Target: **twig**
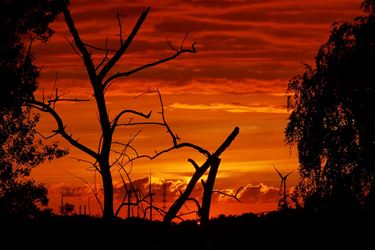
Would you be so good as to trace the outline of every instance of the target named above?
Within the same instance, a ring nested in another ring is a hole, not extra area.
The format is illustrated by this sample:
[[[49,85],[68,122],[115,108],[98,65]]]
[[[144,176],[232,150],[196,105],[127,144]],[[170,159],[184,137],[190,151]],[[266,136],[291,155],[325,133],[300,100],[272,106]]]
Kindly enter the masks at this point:
[[[57,135],[59,134],[56,132],[55,132],[48,136],[45,136],[41,133],[37,131],[35,132],[44,139],[46,140],[54,137]]]
[[[89,186],[89,187],[92,191],[96,199],[96,200],[98,203],[102,212],[104,212],[104,210],[101,203],[97,193],[95,189],[83,178],[75,175],[67,171],[68,174],[74,177],[79,179]]]
[[[215,190],[211,191],[214,193],[218,193],[222,195],[227,196],[236,200],[241,203],[241,201],[238,197],[239,192],[244,188],[243,186],[239,188],[234,195],[232,194],[227,193],[219,190]]]
[[[119,12],[115,13],[117,14],[118,23],[119,27],[119,31],[120,43],[120,47],[123,46],[123,40],[122,33],[123,35],[122,29],[121,16]]]
[[[65,39],[68,43],[74,52],[81,58],[83,58],[83,57],[78,51],[74,45],[69,39],[65,37]]]
[[[86,146],[78,142],[78,140],[73,139],[72,135],[67,133],[65,129],[66,127],[64,124],[62,119],[56,111],[47,104],[44,103],[39,101],[29,99],[25,99],[23,105],[27,106],[32,107],[40,111],[48,113],[54,118],[56,122],[58,127],[55,131],[58,133],[71,144],[77,148],[91,156],[95,159],[98,159],[98,154]]]
[[[84,43],[85,46],[95,50],[107,52],[113,52],[117,51],[113,49],[108,49],[106,45],[106,48],[101,48],[93,45],[87,44],[89,43]]]
[[[191,49],[182,49],[175,51],[175,54],[171,56],[159,60],[151,63],[146,64],[126,72],[118,72],[115,74],[109,77],[104,81],[103,86],[106,91],[109,88],[113,81],[121,77],[125,77],[133,74],[142,70],[167,62],[174,59],[184,53],[196,53],[197,51],[195,47],[196,43],[192,43]]]
[[[121,46],[120,48],[114,55],[104,66],[97,77],[101,80],[104,79],[108,73],[122,56],[126,51],[129,46],[138,32],[140,28],[145,20],[150,10],[149,6],[145,11],[143,11],[141,15],[138,19],[130,34],[126,40]],[[103,83],[103,90],[106,87]]]
[[[108,55],[110,50],[108,50],[108,36],[106,39],[105,45],[106,51],[104,52],[106,52],[104,57],[98,65],[96,66],[95,71],[96,71],[105,63],[108,58]]]
[[[96,166],[97,162],[98,161],[93,162],[83,159],[75,157],[68,157],[70,158],[78,161],[79,162],[84,162],[89,164],[93,166],[95,170],[99,172],[100,174],[100,169]]]

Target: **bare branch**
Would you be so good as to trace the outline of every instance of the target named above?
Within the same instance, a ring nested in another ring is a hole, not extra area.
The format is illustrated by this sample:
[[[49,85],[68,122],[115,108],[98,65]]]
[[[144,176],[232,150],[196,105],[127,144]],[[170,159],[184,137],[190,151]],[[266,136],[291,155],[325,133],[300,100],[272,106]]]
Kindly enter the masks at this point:
[[[155,209],[160,215],[164,216],[166,213],[165,211],[159,208],[154,205],[151,204],[146,200],[143,202],[145,202],[149,204],[150,204],[145,210],[144,213],[144,218],[143,216],[144,220],[147,216],[147,211],[152,208],[153,209]]]
[[[214,193],[218,193],[222,195],[227,196],[236,200],[241,203],[241,201],[238,197],[239,192],[245,187],[240,187],[236,192],[235,194],[230,194],[219,190],[215,190],[211,191]]]
[[[88,99],[70,98],[60,98],[64,95],[62,94],[58,95],[58,88],[54,87],[56,86],[57,77],[57,73],[56,72],[55,82],[54,86],[49,97],[47,101],[48,105],[53,105],[53,110],[55,107],[55,103],[60,102],[58,101],[67,102],[82,102],[91,101]],[[44,98],[44,93],[43,96],[43,103],[45,103]],[[53,99],[52,97],[54,92],[55,96]]]
[[[47,102],[50,104],[60,102],[58,101],[67,102],[85,102],[90,101],[89,99],[85,99],[71,98],[62,98],[56,97],[56,98],[48,100]]]
[[[98,161],[93,162],[83,159],[75,157],[68,157],[70,158],[78,161],[79,162],[84,162],[89,164],[93,166],[95,170],[99,172],[100,174],[100,169],[96,166],[97,162]]]
[[[125,52],[133,40],[146,18],[149,12],[150,8],[149,6],[145,11],[143,11],[141,15],[138,19],[130,34],[126,40],[121,46],[120,48],[102,69],[97,77],[101,80],[105,78],[108,73],[122,56]],[[102,88],[105,88],[104,84]]]
[[[144,125],[155,125],[164,126],[164,123],[158,122],[130,122],[128,123],[122,123],[117,125],[117,127],[124,126],[129,126]]]
[[[84,43],[85,46],[98,51],[111,52],[116,52],[116,50],[114,49],[108,49],[106,45],[106,48],[101,48],[93,45],[87,44],[89,43]]]
[[[32,35],[29,36],[30,40],[26,56],[25,55],[24,65],[28,62],[29,62],[32,55],[32,45],[35,39],[39,37],[36,35],[32,36]]]
[[[185,35],[182,41],[180,46],[180,50],[183,50],[184,44],[187,37],[189,33],[187,33],[189,32],[185,33]]]
[[[126,155],[126,151],[128,148],[132,149],[138,156],[138,154],[135,148],[131,146],[131,144],[138,135],[140,134],[141,130],[139,130],[134,136],[130,136],[128,143],[124,144],[124,143],[117,142],[113,142],[113,144],[118,144],[124,146],[122,152],[118,152],[119,156],[110,166],[111,167],[116,164],[119,160],[125,156],[127,156],[130,160],[130,157]],[[115,152],[114,149],[113,151]]]
[[[95,71],[96,71],[105,63],[108,58],[108,55],[110,50],[108,48],[108,36],[106,39],[105,45],[106,51],[104,52],[106,52],[104,57],[98,65],[96,66]]]
[[[164,106],[160,91],[158,90],[148,90],[148,93],[157,93],[159,100],[161,108],[161,112],[160,113],[162,118],[162,122],[130,122],[126,124],[120,124],[116,126],[121,126],[144,125],[156,125],[165,127],[172,140],[173,145],[170,147],[155,153],[153,156],[144,154],[139,155],[134,148],[135,153],[136,151],[136,156],[128,161],[126,164],[134,161],[141,158],[146,158],[152,160],[163,154],[164,154],[173,150],[182,148],[186,147],[191,148],[199,152],[208,158],[211,156],[211,153],[199,146],[188,142],[179,143],[180,138],[176,135],[173,132],[166,120]],[[122,113],[119,113],[115,119],[112,123],[113,123],[112,127],[121,118]],[[144,114],[140,115],[144,117]],[[127,110],[122,111],[126,112]]]
[[[235,126],[235,128],[222,144],[219,147],[198,169],[193,175],[190,180],[184,192],[172,205],[164,218],[164,222],[169,223],[175,218],[178,212],[185,202],[190,196],[196,184],[203,175],[216,159],[230,146],[231,142],[235,139],[239,132],[239,128]]]
[[[117,114],[113,121],[111,122],[112,124],[112,134],[115,129],[120,118],[125,114],[129,113],[134,114],[147,119],[151,116],[152,111],[151,110],[148,114],[144,114],[140,112],[132,110],[124,109],[126,110],[124,110]]]
[[[157,93],[159,98],[161,109],[161,114],[164,125],[166,127],[167,131],[170,135],[173,141],[173,145],[176,146],[177,144],[177,139],[175,135],[172,131],[170,127],[166,121],[165,115],[164,106],[163,102],[162,97],[159,90],[157,88]]]
[[[86,146],[78,142],[78,140],[73,139],[72,136],[67,133],[65,129],[65,126],[62,119],[55,110],[48,105],[42,102],[34,100],[24,100],[24,104],[25,106],[29,106],[37,109],[43,112],[49,113],[56,121],[58,128],[54,131],[59,134],[65,139],[72,145],[77,148],[91,156],[96,160],[99,157],[98,154]]]
[[[152,156],[143,154],[144,155],[138,155],[130,160],[130,162],[137,160],[141,158],[145,158],[151,160],[152,160],[160,156],[173,150],[182,148],[187,147],[194,149],[201,153],[207,157],[210,157],[211,154],[207,151],[196,145],[189,143],[181,143],[174,146],[172,146],[159,152],[155,152],[154,156],[153,154]]]
[[[183,213],[179,213],[178,216],[174,217],[179,219],[183,221],[185,221],[180,217],[187,215],[195,213],[200,213],[197,211],[188,211],[190,212]]]
[[[123,46],[123,36],[122,36],[123,34],[122,29],[121,16],[119,12],[115,13],[117,14],[118,23],[119,27],[119,33],[120,43],[120,47]]]
[[[65,39],[68,43],[72,49],[79,57],[83,59],[83,56],[79,53],[77,49],[74,45],[69,39],[65,37]]]
[[[44,135],[37,131],[35,132],[44,139],[46,140],[54,137],[57,135],[59,134],[57,132],[53,132],[52,134],[48,136],[44,136]]]
[[[95,198],[99,205],[102,212],[104,212],[103,206],[102,205],[98,196],[98,194],[94,188],[83,178],[75,175],[69,172],[66,172],[70,175],[81,180],[86,184],[87,184],[92,191],[95,197]]]
[[[188,161],[189,162],[192,164],[196,171],[200,170],[199,169],[199,166],[198,165],[193,159],[189,158]]]
[[[170,48],[172,50],[176,52],[178,52],[178,49],[175,48],[173,44],[170,40],[167,40],[167,44]]]
[[[51,91],[49,98],[48,98],[49,100],[52,99],[53,94],[56,88],[58,77],[58,72],[55,73],[55,78]],[[44,102],[44,94],[43,96],[43,104]]]
[[[203,187],[204,190],[206,187],[206,182],[202,179],[201,178],[201,183]]]
[[[136,149],[134,147],[127,143],[123,143],[119,142],[115,141],[117,142],[113,142],[113,144],[116,144],[124,146],[125,148],[129,148],[130,149],[137,155],[138,155],[138,153]],[[120,151],[112,150],[115,153],[120,154],[124,154],[124,151],[118,152]]]
[[[184,53],[195,53],[197,52],[195,47],[196,43],[194,42],[192,45],[191,49],[182,49],[175,51],[175,54],[171,56],[159,60],[155,62],[149,63],[136,68],[129,71],[123,72],[118,72],[107,79],[105,81],[103,84],[104,89],[108,89],[114,80],[119,78],[121,77],[125,77],[145,69],[148,68],[167,62],[174,59]]]
[[[141,200],[138,195],[137,192],[138,192],[135,188],[131,179],[130,176],[129,172],[127,171],[126,170],[123,165],[119,164],[120,167],[126,175],[129,182],[130,188],[128,188],[124,179],[121,173],[119,169],[119,173],[122,180],[124,186],[126,190],[126,194],[123,198],[122,203],[121,203],[116,211],[115,215],[117,216],[118,214],[121,210],[124,205],[128,205],[129,206],[133,205],[138,206],[148,197],[146,196]],[[128,195],[130,195],[130,193],[134,193],[135,194],[136,202],[134,203],[125,203],[125,200]],[[142,209],[143,211],[143,207],[142,205]]]
[[[197,207],[197,211],[195,211],[199,214],[201,210],[201,208],[200,204],[198,200],[192,197],[190,197],[185,200],[187,201],[193,201]]]
[[[66,6],[63,8],[63,12],[65,19],[65,20],[70,32],[73,37],[76,46],[80,52],[81,56],[82,57],[87,71],[89,76],[92,83],[96,83],[96,78],[95,67],[90,55],[88,51],[80,37],[70,13]]]
[[[129,194],[127,186],[125,181],[122,175],[121,176],[121,172],[119,170],[119,174],[121,178],[122,182],[126,192],[122,200],[122,201],[119,206],[115,213],[116,218],[124,205],[125,205],[125,201],[127,197]]]

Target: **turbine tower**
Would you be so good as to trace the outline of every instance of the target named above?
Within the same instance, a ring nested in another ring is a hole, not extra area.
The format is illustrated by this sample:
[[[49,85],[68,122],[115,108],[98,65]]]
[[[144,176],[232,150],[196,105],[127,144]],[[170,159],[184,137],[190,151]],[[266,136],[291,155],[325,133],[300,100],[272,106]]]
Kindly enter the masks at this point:
[[[279,189],[279,197],[282,191],[283,192],[282,196],[283,197],[279,199],[278,207],[279,209],[283,209],[287,208],[287,201],[286,184],[287,178],[290,174],[294,172],[294,170],[285,175],[282,175],[274,165],[273,166],[274,168],[278,174],[281,180],[280,186]]]

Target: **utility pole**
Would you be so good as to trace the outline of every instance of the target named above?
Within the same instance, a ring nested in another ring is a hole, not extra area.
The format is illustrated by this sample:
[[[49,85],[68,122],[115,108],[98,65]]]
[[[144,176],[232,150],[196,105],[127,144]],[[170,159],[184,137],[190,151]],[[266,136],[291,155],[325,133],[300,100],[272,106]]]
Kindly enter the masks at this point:
[[[165,180],[164,179],[162,188],[163,192],[162,195],[163,207],[163,211],[166,211],[167,195],[167,184]]]

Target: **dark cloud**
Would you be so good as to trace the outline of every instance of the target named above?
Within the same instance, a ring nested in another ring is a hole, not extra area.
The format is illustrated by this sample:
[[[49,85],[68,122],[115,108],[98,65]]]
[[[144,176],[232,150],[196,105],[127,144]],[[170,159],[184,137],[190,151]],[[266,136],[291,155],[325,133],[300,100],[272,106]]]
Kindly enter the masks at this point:
[[[252,1],[244,0],[179,0],[179,2],[187,4],[194,6],[202,6],[214,8],[222,8],[235,7],[244,6],[252,4],[263,3],[271,3],[277,1],[275,0],[250,0]]]
[[[229,31],[245,31],[248,29],[245,27],[240,25],[215,22],[214,20],[210,21],[197,20],[185,19],[170,19],[161,22],[154,25],[155,30],[163,32],[174,33],[181,33],[181,31],[190,32],[192,33],[212,31],[220,32]]]
[[[186,54],[175,60],[152,69],[148,69],[133,75],[129,79],[150,84],[155,84],[159,87],[176,88],[177,93],[180,87],[195,83],[203,79],[208,80],[199,82],[201,91],[212,92],[211,83],[215,82],[217,91],[228,93],[261,93],[274,90],[274,80],[283,80],[282,88],[286,89],[287,81],[300,70],[300,61],[308,62],[312,61],[317,50],[328,34],[330,24],[339,18],[343,19],[355,16],[357,3],[350,1],[339,2],[330,0],[323,3],[310,0],[302,2],[296,0],[284,2],[277,1],[217,0],[185,0],[177,1],[167,0],[158,2],[140,1],[125,2],[116,0],[108,1],[93,1],[81,0],[72,2],[71,8],[74,19],[82,37],[87,43],[104,48],[106,37],[108,37],[108,48],[119,48],[118,27],[116,16],[117,11],[125,15],[122,20],[125,36],[132,28],[138,16],[149,4],[153,7],[149,17],[114,72],[128,70],[146,63],[155,61],[173,54],[166,44],[166,40],[170,39],[176,44],[180,43],[185,32],[190,32],[185,45],[188,46],[193,41],[197,42],[198,53],[193,55]],[[62,17],[54,25],[56,34],[46,46],[38,46],[37,51],[41,62],[50,71],[42,76],[42,81],[53,79],[54,72],[59,71],[61,78],[67,78],[67,87],[83,86],[81,82],[87,78],[82,64],[64,39],[69,36]],[[250,86],[239,90],[237,85],[227,88],[232,82],[268,81],[270,86]],[[90,49],[97,64],[103,55]],[[122,79],[120,86],[125,86],[128,79]],[[219,85],[218,79],[224,80]]]
[[[255,185],[249,184],[245,186],[243,190],[240,192],[239,197],[242,203],[277,203],[279,190],[277,188],[273,187],[269,187],[263,184],[264,183],[259,183],[261,184]]]
[[[261,183],[257,185],[248,184],[240,191],[238,196],[242,203],[276,203],[278,199],[278,189]],[[151,188],[152,192],[155,194],[154,201],[158,203],[162,202],[163,190],[165,185],[168,202],[171,202],[178,198],[180,192],[185,190],[187,183],[182,179],[167,179],[159,183],[152,183]],[[49,187],[49,192],[52,194],[62,194],[67,197],[87,197],[92,195],[92,190],[87,185],[75,186],[67,184],[57,184]],[[135,189],[140,191],[142,197],[148,194],[149,190],[149,177],[137,179],[132,181]],[[123,184],[114,185],[114,191],[115,199],[119,201],[123,198],[126,192]],[[233,199],[216,193],[213,196],[213,202],[237,202]],[[201,199],[203,188],[198,182],[191,196],[200,201]],[[231,187],[233,188],[218,189],[229,194],[234,194],[238,187]],[[102,190],[98,185],[98,191],[99,195],[102,195]]]
[[[62,183],[60,184],[52,185],[48,187],[50,193],[53,193],[63,195],[66,197],[73,197],[88,196],[91,191],[89,187],[86,185],[78,186],[74,186],[67,184]]]
[[[169,200],[176,199],[179,195],[179,190],[183,191],[186,186],[186,184],[183,180],[179,179],[167,179],[159,183],[151,183],[151,189],[155,196],[153,197],[155,202],[161,202],[163,193],[164,185],[166,189],[166,193]],[[146,196],[149,192],[149,176],[144,178],[132,180],[133,185],[135,190],[138,190],[140,193],[140,197]],[[115,187],[114,190],[115,198],[119,200],[123,198],[126,193],[125,189],[123,184],[122,184]],[[129,182],[126,182],[128,187],[130,187]]]
[[[323,24],[332,23],[333,17],[340,16],[344,19],[349,18],[353,15],[353,11],[349,11],[347,10],[358,8],[358,4],[351,3],[342,5],[336,5],[334,9],[325,7],[319,4],[311,5],[312,4],[301,5],[297,5],[291,2],[289,5],[271,5],[255,8],[251,6],[253,8],[244,8],[233,10],[227,12],[214,15],[215,18],[226,20],[246,22],[272,22],[282,24],[294,24],[298,23],[309,24]]]
[[[90,8],[90,5],[81,4],[79,5],[74,4],[71,6],[73,19],[78,22],[80,21],[87,22],[93,21],[96,23],[101,23],[97,21],[103,20],[107,22],[108,21],[112,21],[114,26],[117,26],[117,18],[116,13],[118,12],[125,17],[122,18],[125,23],[129,18],[133,19],[139,16],[148,6],[146,5],[130,5],[125,2],[121,3],[117,3],[116,5],[110,5],[108,6],[104,5],[102,0],[100,5],[92,5]]]

